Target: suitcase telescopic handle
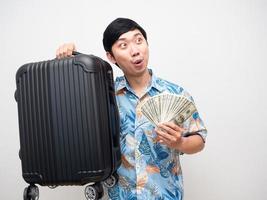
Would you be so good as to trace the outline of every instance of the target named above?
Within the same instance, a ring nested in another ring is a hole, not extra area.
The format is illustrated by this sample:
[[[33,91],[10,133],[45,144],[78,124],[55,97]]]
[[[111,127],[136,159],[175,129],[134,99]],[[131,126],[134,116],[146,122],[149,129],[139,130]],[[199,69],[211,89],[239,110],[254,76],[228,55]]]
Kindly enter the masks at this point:
[[[112,133],[113,131],[113,141],[114,147],[119,147],[119,134],[117,134],[117,130],[118,131],[120,130],[119,119],[119,111],[117,106],[115,97],[114,92],[110,91],[109,92],[111,108],[113,112],[115,120],[113,121],[114,125],[113,129]]]
[[[110,70],[107,72],[108,76],[108,82],[109,92],[111,104],[116,105],[115,93],[114,88],[113,78],[112,71]]]
[[[113,121],[114,125],[113,134],[113,143],[115,148],[119,148],[119,134],[116,132],[120,130],[119,119],[119,112],[116,101],[114,86],[113,79],[112,71],[111,70],[107,73],[108,75],[108,83],[110,104],[112,108],[111,108],[114,115],[113,116],[115,117],[115,121]]]

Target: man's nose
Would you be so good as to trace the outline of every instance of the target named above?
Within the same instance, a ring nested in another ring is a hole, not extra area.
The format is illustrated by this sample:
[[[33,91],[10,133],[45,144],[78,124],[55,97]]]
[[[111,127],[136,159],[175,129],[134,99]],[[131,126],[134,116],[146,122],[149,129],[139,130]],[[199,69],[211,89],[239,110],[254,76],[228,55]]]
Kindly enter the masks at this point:
[[[132,57],[137,56],[140,54],[139,47],[138,49],[137,45],[133,44],[132,46],[131,44],[131,56],[134,56]]]

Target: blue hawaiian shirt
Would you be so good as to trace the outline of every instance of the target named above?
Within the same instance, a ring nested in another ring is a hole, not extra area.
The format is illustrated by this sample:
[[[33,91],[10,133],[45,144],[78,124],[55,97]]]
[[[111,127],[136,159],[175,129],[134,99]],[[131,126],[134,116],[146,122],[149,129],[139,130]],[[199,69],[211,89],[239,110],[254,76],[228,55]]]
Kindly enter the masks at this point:
[[[146,200],[174,199],[183,200],[183,180],[179,157],[182,153],[161,144],[156,139],[155,127],[142,114],[138,105],[147,98],[165,92],[183,95],[193,100],[189,93],[179,86],[157,77],[149,70],[152,77],[151,82],[143,96],[139,98],[130,86],[124,76],[116,78],[115,84],[116,98],[120,116],[120,141],[122,156],[122,163],[117,172],[119,176],[119,182],[112,188],[108,189],[108,194],[110,199],[119,200],[137,200],[135,199]],[[205,140],[207,131],[197,111],[182,125],[187,131],[187,133],[198,134]]]

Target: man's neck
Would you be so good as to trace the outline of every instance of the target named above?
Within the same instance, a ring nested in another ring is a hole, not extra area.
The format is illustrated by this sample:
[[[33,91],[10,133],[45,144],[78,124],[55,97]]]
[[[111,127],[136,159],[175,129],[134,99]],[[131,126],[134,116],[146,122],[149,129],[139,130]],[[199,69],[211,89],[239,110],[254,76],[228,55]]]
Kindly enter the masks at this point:
[[[131,87],[134,91],[137,96],[141,98],[145,91],[145,90],[148,86],[151,81],[151,76],[148,70],[148,69],[140,76],[126,76],[128,82]]]

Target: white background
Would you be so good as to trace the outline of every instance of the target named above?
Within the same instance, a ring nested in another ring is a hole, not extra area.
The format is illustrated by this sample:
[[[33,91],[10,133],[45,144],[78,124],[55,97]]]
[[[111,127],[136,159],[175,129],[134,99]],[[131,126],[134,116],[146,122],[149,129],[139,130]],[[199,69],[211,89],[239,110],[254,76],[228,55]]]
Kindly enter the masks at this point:
[[[107,25],[117,17],[126,17],[134,19],[147,31],[150,48],[150,61],[149,65],[157,75],[183,86],[193,95],[200,113],[209,131],[205,150],[198,154],[181,156],[185,182],[185,200],[266,200],[267,168],[267,102],[266,88],[267,46],[267,1],[261,0],[225,0],[149,1],[105,0],[85,1],[48,0],[44,1],[32,0],[0,0],[0,87],[1,91],[0,118],[0,200],[20,200],[26,183],[22,178],[21,171],[21,164],[18,156],[19,140],[17,109],[14,98],[15,84],[15,75],[17,68],[28,62],[45,60],[54,58],[56,49],[61,44],[67,42],[75,42],[80,52],[95,54],[105,59],[105,54],[102,44],[102,34]],[[45,187],[40,187],[40,200],[70,200],[85,199],[83,195],[83,187],[73,187],[67,186],[51,190]],[[120,74],[119,70],[114,66],[115,75]]]

